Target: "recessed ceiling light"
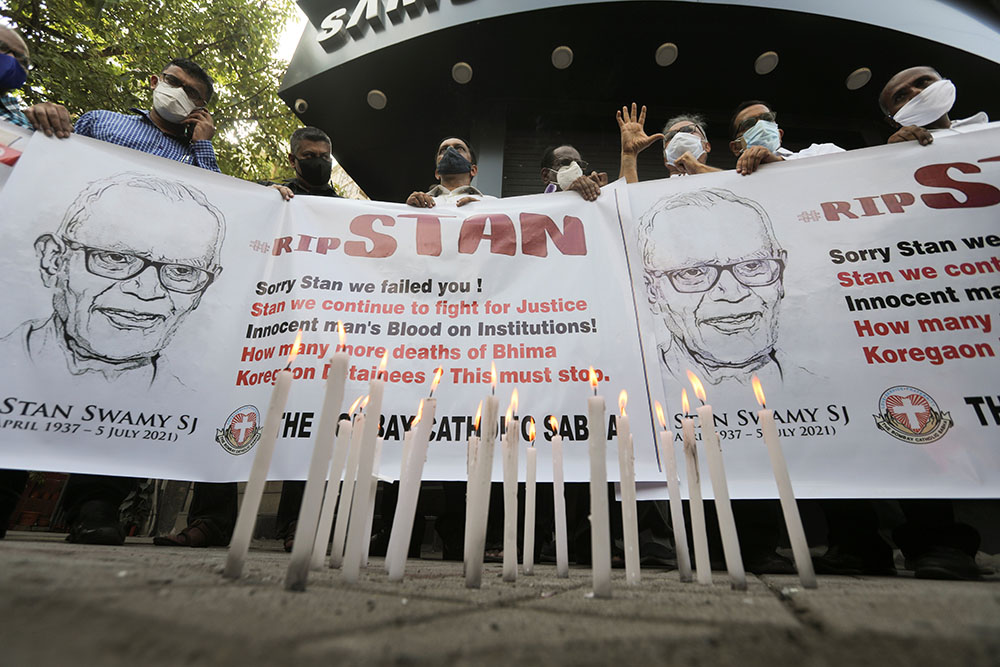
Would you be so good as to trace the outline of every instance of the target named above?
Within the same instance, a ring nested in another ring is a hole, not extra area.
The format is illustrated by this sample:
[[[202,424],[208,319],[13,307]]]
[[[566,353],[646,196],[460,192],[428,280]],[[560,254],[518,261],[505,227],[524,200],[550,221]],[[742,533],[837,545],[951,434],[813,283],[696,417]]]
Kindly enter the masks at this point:
[[[387,97],[381,90],[373,89],[367,93],[367,102],[370,107],[376,110],[381,110],[387,105]]]
[[[756,73],[760,75],[766,75],[773,71],[778,66],[778,54],[773,51],[767,51],[758,56],[755,62],[754,68]]]
[[[473,78],[473,71],[471,66],[465,62],[458,62],[453,65],[451,74],[454,81],[460,84],[467,84]]]
[[[670,65],[677,59],[678,53],[678,47],[673,43],[668,42],[660,45],[655,52],[655,60],[658,66],[665,67]]]
[[[861,67],[849,74],[845,83],[846,87],[850,90],[857,90],[869,83],[872,77],[872,71],[867,67]]]
[[[551,60],[554,67],[561,70],[566,69],[572,64],[574,55],[572,49],[567,46],[559,46],[552,51]]]

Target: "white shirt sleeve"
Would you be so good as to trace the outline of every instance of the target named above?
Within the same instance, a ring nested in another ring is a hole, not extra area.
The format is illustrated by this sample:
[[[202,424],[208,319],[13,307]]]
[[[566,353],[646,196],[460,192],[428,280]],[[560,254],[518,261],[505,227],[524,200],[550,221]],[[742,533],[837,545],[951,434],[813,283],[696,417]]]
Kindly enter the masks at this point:
[[[806,158],[838,153],[846,150],[832,143],[825,143],[819,144],[813,143],[809,147],[797,152],[792,152],[779,149],[779,154],[786,160],[790,160]]]

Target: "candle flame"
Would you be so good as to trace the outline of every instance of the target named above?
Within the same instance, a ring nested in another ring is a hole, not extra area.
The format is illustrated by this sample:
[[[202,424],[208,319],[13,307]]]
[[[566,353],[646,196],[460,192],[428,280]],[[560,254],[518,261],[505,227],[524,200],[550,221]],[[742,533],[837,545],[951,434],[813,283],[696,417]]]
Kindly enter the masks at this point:
[[[598,386],[598,382],[594,368],[590,365],[589,372],[589,382],[594,391],[596,397]]]
[[[369,401],[370,396],[369,395],[365,395],[363,400],[360,406],[360,411],[364,411]]]
[[[655,410],[658,421],[663,429],[666,430],[666,426],[667,427],[663,409],[660,403],[657,400],[655,403]]]
[[[385,371],[388,361],[389,351],[390,350],[386,349],[379,366],[377,375],[375,377],[380,380]]]
[[[351,415],[355,412],[356,409],[363,399],[363,396],[359,396],[351,405],[348,414]]]
[[[430,393],[431,398],[434,392],[438,386],[442,377],[443,373],[443,367],[439,366],[436,370],[431,384]]]
[[[289,368],[294,360],[298,355],[303,333],[302,329],[300,328],[297,333],[297,335],[294,343],[289,354],[288,360],[287,362]]]
[[[506,418],[507,425],[512,420],[513,414],[513,403],[508,405],[506,413],[505,412]],[[506,431],[506,424],[505,429]]]
[[[686,370],[687,376],[694,390],[696,397],[704,404],[707,399],[705,390],[700,380],[691,370]]]
[[[474,430],[478,431],[479,429],[482,412],[482,401],[480,401],[477,410],[474,421]]]
[[[346,334],[343,323],[342,321],[338,321],[338,327],[339,343],[338,350],[346,350]]]
[[[495,363],[491,363],[491,391],[494,395],[495,393],[498,379]]]
[[[687,394],[686,389],[682,389],[682,395],[681,399],[683,412],[686,416],[690,414],[690,406]]]
[[[510,411],[512,415],[516,417],[517,413],[518,405],[518,393],[517,388],[514,388],[512,392],[510,406]]]
[[[529,418],[528,429],[528,438],[529,442],[533,444],[536,434],[534,418]]]
[[[559,431],[558,426],[558,421],[554,415],[550,415],[548,420],[550,425],[553,430],[558,434]]]
[[[422,399],[419,404],[418,411],[417,415],[411,423],[410,426],[412,429],[421,419],[422,415],[422,411],[424,403]]]
[[[752,378],[752,384],[755,395],[758,402],[763,408],[766,408],[766,402],[765,395],[758,377],[754,374]]]
[[[627,391],[623,389],[620,393],[618,401],[620,412],[623,417],[627,416],[626,411],[627,399],[628,401]]]

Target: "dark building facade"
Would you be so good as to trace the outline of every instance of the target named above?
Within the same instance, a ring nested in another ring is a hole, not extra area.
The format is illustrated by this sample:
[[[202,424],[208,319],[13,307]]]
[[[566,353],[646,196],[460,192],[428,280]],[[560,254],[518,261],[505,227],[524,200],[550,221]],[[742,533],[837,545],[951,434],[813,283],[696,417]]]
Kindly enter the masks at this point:
[[[833,142],[849,150],[883,142],[891,132],[878,109],[877,94],[889,76],[910,65],[929,64],[956,83],[958,95],[952,118],[961,118],[983,110],[1000,120],[1000,2],[931,0],[762,0],[751,2],[616,0],[299,0],[310,20],[283,81],[281,95],[304,123],[319,126],[332,137],[335,157],[373,200],[403,201],[412,190],[425,190],[433,180],[433,154],[440,139],[453,135],[469,139],[480,160],[476,184],[485,192],[505,197],[540,192],[540,155],[549,144],[574,143],[592,166],[617,178],[620,147],[615,112],[633,101],[648,106],[647,133],[659,132],[667,118],[681,112],[700,112],[708,118],[712,165],[731,168],[728,123],[733,108],[744,99],[763,99],[777,111],[786,147],[795,150],[816,142]],[[642,153],[639,170],[642,180],[666,177],[659,145]]]

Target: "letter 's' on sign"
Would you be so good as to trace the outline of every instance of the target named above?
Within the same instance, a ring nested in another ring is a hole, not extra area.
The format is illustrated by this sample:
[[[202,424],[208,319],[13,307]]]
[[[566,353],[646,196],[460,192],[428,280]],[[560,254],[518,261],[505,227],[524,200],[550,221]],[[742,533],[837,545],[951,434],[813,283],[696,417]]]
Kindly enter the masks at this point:
[[[384,29],[387,17],[393,24],[402,21],[404,11],[412,17],[418,16],[422,8],[437,9],[438,0],[359,0],[349,18],[347,7],[337,9],[325,17],[321,23],[317,39],[321,43],[338,36],[343,37],[345,30],[355,38],[362,37],[369,24],[376,30]]]

